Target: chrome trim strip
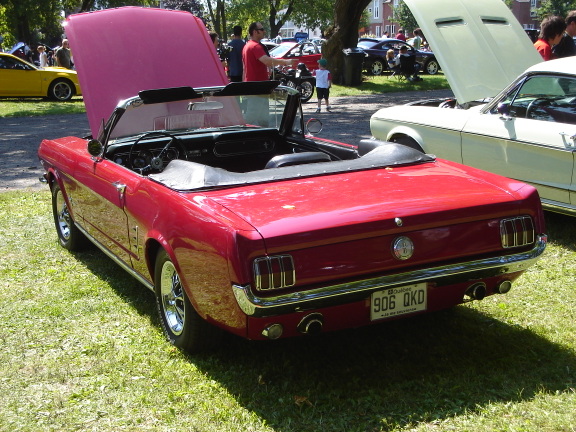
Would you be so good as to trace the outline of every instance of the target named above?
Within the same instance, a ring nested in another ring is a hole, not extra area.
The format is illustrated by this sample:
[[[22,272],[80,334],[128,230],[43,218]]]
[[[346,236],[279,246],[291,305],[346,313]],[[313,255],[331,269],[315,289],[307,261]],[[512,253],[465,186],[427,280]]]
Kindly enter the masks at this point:
[[[109,250],[92,236],[81,226],[75,222],[77,228],[96,246],[111,259],[141,283],[147,288],[154,292],[154,285],[146,279],[145,280],[144,276],[137,272],[131,267],[123,261],[116,256]]]
[[[364,280],[313,289],[306,291],[284,294],[272,297],[258,297],[253,293],[250,285],[232,285],[233,292],[240,307],[246,315],[257,317],[272,316],[304,310],[320,308],[354,301],[361,300],[374,291],[396,286],[413,284],[424,281],[432,281],[444,285],[461,281],[453,281],[454,277],[468,274],[471,280],[475,280],[524,270],[536,261],[545,250],[547,239],[545,233],[537,236],[536,242],[532,250],[520,253],[419,270]]]
[[[545,210],[566,215],[571,216],[576,216],[576,206],[570,204],[541,198],[542,205]]]

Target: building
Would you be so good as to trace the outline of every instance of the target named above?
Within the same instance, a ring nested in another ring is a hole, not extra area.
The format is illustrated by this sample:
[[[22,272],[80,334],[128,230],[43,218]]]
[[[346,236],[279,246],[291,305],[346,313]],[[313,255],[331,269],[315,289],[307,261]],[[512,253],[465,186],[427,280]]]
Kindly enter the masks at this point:
[[[402,0],[373,0],[367,8],[369,15],[370,22],[369,26],[359,33],[383,38],[385,31],[393,37],[397,32],[400,27],[398,23],[395,23],[393,19],[394,13],[394,8],[397,7]],[[535,10],[539,5],[540,0],[513,0],[512,11],[522,26],[526,29],[539,29],[539,24]]]

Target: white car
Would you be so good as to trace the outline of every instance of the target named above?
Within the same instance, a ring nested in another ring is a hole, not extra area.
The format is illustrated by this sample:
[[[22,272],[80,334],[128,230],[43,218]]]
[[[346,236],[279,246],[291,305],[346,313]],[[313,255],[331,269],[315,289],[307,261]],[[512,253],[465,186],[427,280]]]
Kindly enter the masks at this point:
[[[425,101],[378,110],[371,118],[371,132],[376,139],[401,143],[437,156],[527,182],[538,188],[545,209],[576,216],[576,174],[575,169],[576,133],[576,57],[544,62],[519,24],[501,0],[441,0],[432,3],[426,0],[406,0],[434,50],[455,96],[455,100]]]

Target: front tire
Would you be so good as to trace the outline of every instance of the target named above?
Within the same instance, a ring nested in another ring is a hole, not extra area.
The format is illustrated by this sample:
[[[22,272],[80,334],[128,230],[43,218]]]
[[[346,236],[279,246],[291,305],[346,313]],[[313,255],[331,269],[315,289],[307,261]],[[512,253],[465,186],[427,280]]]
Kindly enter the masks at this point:
[[[75,92],[73,84],[69,81],[64,79],[57,79],[51,83],[48,92],[48,98],[58,101],[69,101],[73,97]]]
[[[70,214],[65,198],[59,185],[56,182],[52,190],[52,207],[54,220],[59,242],[62,247],[70,251],[78,251],[83,249],[87,243],[86,237],[80,232]]]
[[[190,353],[196,353],[212,347],[217,343],[219,336],[218,330],[202,319],[193,307],[183,286],[177,270],[166,251],[162,249],[157,255],[155,265],[155,290],[157,307],[164,333],[170,343],[179,348]]]
[[[369,72],[371,75],[378,76],[382,75],[385,69],[384,62],[380,59],[376,59],[371,62],[369,69]]]

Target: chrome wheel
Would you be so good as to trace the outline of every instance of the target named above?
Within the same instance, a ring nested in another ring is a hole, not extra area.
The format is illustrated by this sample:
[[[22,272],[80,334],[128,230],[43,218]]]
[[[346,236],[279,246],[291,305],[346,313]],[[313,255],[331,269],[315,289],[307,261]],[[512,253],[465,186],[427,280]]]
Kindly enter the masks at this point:
[[[179,336],[183,331],[185,319],[185,298],[180,280],[172,261],[166,261],[162,267],[160,278],[160,293],[165,322],[168,328],[175,336]]]
[[[372,62],[370,69],[371,74],[377,76],[381,75],[383,73],[384,69],[384,64],[382,60],[378,59]]]
[[[220,331],[202,319],[192,305],[174,264],[165,250],[161,249],[157,255],[154,269],[155,273],[154,281],[157,307],[164,333],[169,341],[176,347],[192,353],[208,349],[216,346],[220,338]]]
[[[301,102],[305,103],[305,102],[309,101],[312,97],[314,92],[314,85],[309,81],[302,81],[298,89],[300,91],[301,95]]]
[[[49,92],[49,97],[56,100],[61,101],[67,101],[71,99],[74,94],[74,90],[72,84],[66,80],[60,79],[55,81],[50,85]]]
[[[427,62],[425,66],[426,73],[430,75],[434,75],[437,74],[440,68],[438,62],[435,60],[431,60]]]

